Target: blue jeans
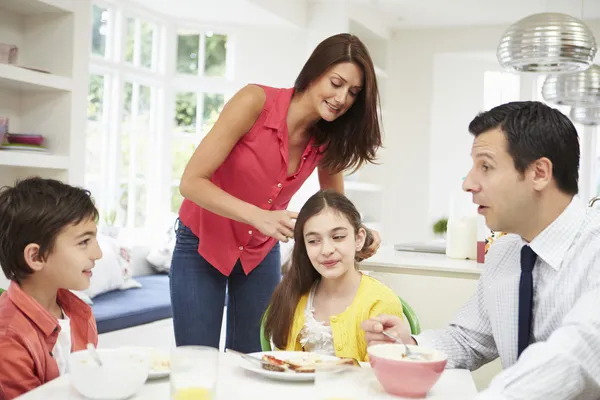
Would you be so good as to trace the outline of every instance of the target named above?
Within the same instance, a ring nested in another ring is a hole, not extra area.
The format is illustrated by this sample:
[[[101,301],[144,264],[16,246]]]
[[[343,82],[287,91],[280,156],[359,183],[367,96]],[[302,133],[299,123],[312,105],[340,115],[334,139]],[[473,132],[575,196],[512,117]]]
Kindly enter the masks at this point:
[[[239,259],[229,277],[225,276],[205,260],[198,252],[199,240],[190,229],[179,221],[177,229],[177,235],[170,272],[170,288],[176,345],[201,345],[219,348],[220,335],[226,292],[228,293],[226,347],[246,353],[261,351],[260,340],[260,326],[262,317],[269,303],[271,296],[281,277],[281,267],[279,243],[275,245],[262,262],[249,274],[245,275]]]

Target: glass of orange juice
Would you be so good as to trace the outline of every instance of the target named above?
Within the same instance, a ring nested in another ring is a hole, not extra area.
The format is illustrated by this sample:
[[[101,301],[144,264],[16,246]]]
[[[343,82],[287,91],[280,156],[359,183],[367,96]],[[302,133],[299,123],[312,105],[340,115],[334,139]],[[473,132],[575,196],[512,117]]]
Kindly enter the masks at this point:
[[[369,369],[355,366],[338,366],[334,367],[317,368],[315,372],[315,389],[318,400],[362,400],[367,398],[371,375]]]
[[[173,348],[171,352],[170,373],[170,382],[171,400],[214,400],[215,396],[218,370],[219,351],[215,348],[203,346],[181,346]]]

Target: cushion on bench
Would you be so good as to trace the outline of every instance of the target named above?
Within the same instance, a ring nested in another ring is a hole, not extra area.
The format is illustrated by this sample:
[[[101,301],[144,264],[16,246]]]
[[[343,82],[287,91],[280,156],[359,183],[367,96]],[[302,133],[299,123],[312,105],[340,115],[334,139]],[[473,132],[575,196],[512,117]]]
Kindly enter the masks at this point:
[[[135,277],[142,284],[142,288],[135,288],[124,290],[116,290],[99,295],[94,298],[92,308],[97,324],[99,334],[136,326],[172,317],[172,313],[169,286],[169,275],[163,274]]]

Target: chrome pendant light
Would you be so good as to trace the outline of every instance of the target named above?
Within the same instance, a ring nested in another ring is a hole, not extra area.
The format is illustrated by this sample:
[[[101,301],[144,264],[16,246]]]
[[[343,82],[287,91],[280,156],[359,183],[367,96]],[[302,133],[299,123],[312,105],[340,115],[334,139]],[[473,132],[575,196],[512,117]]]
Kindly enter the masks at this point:
[[[576,107],[600,107],[600,66],[596,65],[592,65],[587,70],[575,73],[550,75],[546,78],[542,88],[542,95],[545,101],[551,103]]]
[[[556,73],[581,71],[586,69],[593,63],[597,50],[597,43],[591,30],[580,20],[569,15],[560,13],[538,13],[524,18],[509,27],[502,36],[497,51],[497,58],[501,66],[508,71],[521,72]]]
[[[570,112],[570,118],[575,122],[580,123],[584,125],[593,126],[600,124],[600,107],[573,107]]]

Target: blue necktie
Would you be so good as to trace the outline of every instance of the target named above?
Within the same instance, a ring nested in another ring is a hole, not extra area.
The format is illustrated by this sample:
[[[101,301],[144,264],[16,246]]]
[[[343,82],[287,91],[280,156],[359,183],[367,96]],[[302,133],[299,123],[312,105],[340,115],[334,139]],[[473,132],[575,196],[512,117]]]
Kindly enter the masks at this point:
[[[536,261],[537,255],[527,244],[521,248],[521,272],[519,288],[519,303],[518,326],[518,357],[529,344],[531,333],[532,310],[533,302],[533,278],[532,271]]]

